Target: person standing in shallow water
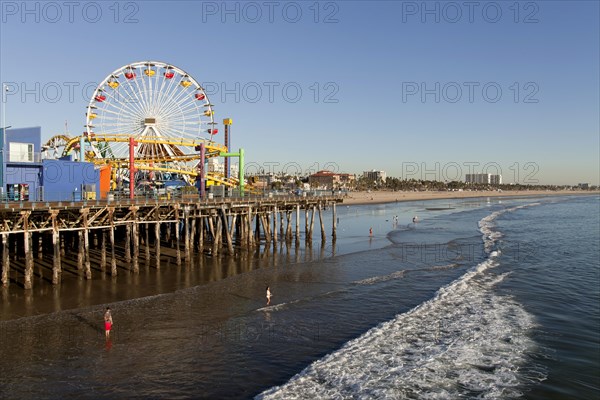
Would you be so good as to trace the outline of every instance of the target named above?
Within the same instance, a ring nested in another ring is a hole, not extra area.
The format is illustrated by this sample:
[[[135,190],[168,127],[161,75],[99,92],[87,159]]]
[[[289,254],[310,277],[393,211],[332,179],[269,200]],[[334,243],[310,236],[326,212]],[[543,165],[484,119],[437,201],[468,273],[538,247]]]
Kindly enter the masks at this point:
[[[110,339],[110,332],[112,328],[113,322],[110,307],[107,307],[105,312],[104,314],[105,334],[106,339]]]
[[[266,288],[266,295],[267,301],[267,305],[270,305],[271,296],[272,296],[270,289],[270,288],[268,285]]]

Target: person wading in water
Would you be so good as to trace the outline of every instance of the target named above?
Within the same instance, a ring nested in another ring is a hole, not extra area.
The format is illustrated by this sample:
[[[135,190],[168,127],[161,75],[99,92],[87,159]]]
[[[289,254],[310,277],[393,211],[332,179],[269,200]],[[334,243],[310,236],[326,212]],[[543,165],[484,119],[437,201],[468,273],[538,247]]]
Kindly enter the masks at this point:
[[[112,328],[113,322],[110,307],[107,307],[104,316],[105,332],[105,336],[107,340],[110,338],[110,332]]]
[[[270,303],[272,295],[270,289],[270,288],[268,285],[266,288],[266,295],[267,301],[267,305],[270,305]]]

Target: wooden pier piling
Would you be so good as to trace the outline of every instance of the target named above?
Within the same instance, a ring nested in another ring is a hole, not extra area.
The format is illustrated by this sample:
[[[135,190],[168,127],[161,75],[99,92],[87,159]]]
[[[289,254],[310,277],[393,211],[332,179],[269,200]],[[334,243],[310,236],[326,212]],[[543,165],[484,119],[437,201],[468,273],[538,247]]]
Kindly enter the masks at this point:
[[[275,254],[285,248],[290,251],[291,241],[295,237],[297,254],[300,238],[304,233],[307,248],[312,245],[315,217],[318,209],[322,243],[325,239],[324,209],[332,205],[332,238],[336,238],[337,219],[335,203],[342,199],[326,197],[294,197],[277,198],[257,198],[225,199],[218,201],[157,202],[153,201],[94,202],[48,203],[22,203],[13,207],[8,203],[0,203],[0,212],[5,222],[0,228],[1,242],[2,286],[8,286],[12,280],[20,281],[25,289],[32,289],[35,277],[58,286],[63,278],[63,271],[71,268],[81,278],[96,279],[107,274],[116,277],[120,269],[126,273],[139,274],[140,246],[144,247],[147,268],[164,269],[165,258],[176,258],[176,265],[181,265],[183,249],[186,263],[195,261],[195,252],[203,253],[207,245],[215,262],[225,255],[247,258],[258,252],[261,256]],[[45,262],[44,252],[52,251],[52,263]],[[99,266],[99,274],[93,274],[92,264]],[[301,227],[301,215],[304,211],[304,231]],[[11,257],[17,267],[11,270]],[[157,261],[150,266],[152,255]],[[165,245],[171,250],[161,250]],[[150,231],[154,225],[154,236]]]
[[[135,274],[139,273],[139,242],[140,242],[138,233],[139,229],[139,225],[137,219],[137,215],[138,207],[130,207],[132,220],[131,225],[131,237],[133,245],[133,252],[132,267]]]
[[[10,264],[8,238],[9,240],[9,233],[4,233],[1,235],[2,237],[2,285],[5,287],[9,285],[9,278]]]
[[[25,260],[24,283],[24,289],[31,289],[33,285],[33,259],[31,241],[31,233],[29,230],[29,217],[31,213],[30,211],[22,211],[23,229],[24,244]]]
[[[51,214],[52,231],[53,253],[53,261],[52,278],[52,282],[55,286],[60,282],[61,268],[61,253],[62,255],[61,247],[60,232],[57,220],[58,211],[52,209]]]

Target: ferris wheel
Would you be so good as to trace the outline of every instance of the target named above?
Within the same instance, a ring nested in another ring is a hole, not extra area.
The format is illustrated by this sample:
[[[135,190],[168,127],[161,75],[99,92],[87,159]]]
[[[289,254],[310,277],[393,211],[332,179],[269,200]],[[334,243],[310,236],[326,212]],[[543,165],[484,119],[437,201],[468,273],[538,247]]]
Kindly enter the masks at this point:
[[[178,67],[158,61],[142,61],[123,66],[106,77],[95,90],[87,107],[85,132],[95,158],[122,160],[129,158],[129,138],[133,138],[137,143],[135,150],[135,157],[138,161],[179,163],[182,167],[194,165],[195,146],[201,142],[210,143],[217,131],[213,117],[214,110],[203,87],[190,75]]]

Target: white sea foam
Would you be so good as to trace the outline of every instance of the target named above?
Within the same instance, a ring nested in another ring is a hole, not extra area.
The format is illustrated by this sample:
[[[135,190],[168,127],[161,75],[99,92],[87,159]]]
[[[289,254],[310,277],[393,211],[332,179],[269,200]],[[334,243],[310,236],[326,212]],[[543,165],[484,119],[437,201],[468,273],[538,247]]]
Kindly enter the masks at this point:
[[[256,311],[278,311],[286,308],[293,304],[294,304],[298,303],[302,301],[302,299],[297,299],[299,300],[295,300],[288,302],[272,305],[257,309]]]
[[[358,285],[371,285],[392,280],[396,279],[401,278],[404,276],[406,271],[396,271],[396,272],[383,276],[379,276],[367,278],[359,281],[353,282],[353,284]]]
[[[315,362],[282,386],[273,388],[256,397],[263,399],[285,399],[400,398],[445,399],[464,397],[491,399],[520,396],[519,387],[526,382],[544,377],[533,372],[525,373],[520,370],[526,361],[526,354],[536,346],[527,333],[535,324],[532,316],[511,296],[500,296],[494,293],[493,287],[504,280],[509,274],[494,275],[486,272],[498,265],[499,251],[492,250],[495,241],[502,236],[493,230],[495,219],[501,214],[521,207],[494,212],[480,221],[480,228],[489,253],[488,258],[448,285],[440,289],[432,299],[397,317],[370,330],[360,337],[348,342],[339,350]]]

